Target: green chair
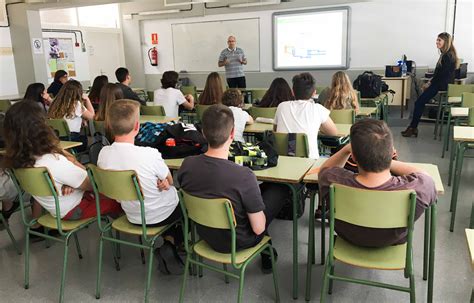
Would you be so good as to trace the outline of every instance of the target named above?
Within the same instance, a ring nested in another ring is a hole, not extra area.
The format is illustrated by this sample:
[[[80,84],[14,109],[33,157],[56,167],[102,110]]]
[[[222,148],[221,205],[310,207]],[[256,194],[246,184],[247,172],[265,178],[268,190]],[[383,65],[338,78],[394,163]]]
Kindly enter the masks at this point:
[[[227,277],[231,277],[239,280],[238,302],[242,302],[242,296],[244,285],[244,275],[248,264],[263,251],[267,250],[271,257],[273,272],[273,279],[275,291],[276,301],[279,302],[279,295],[277,271],[274,260],[275,259],[269,236],[264,236],[260,243],[253,247],[236,252],[236,235],[235,228],[236,224],[235,217],[232,205],[230,201],[226,199],[204,199],[192,196],[181,190],[179,194],[180,198],[180,203],[184,219],[184,243],[187,256],[180,295],[179,302],[183,302],[184,298],[184,293],[190,264],[197,265],[200,271],[200,276],[202,276],[202,267],[225,275],[225,282],[228,283]],[[210,228],[230,230],[231,236],[231,253],[220,253],[213,250],[203,239],[190,245],[188,242],[188,235],[190,231],[190,221]],[[218,263],[223,264],[223,270],[217,267],[203,262],[202,258]],[[229,263],[237,273],[231,272],[226,269]],[[196,253],[199,257],[194,257]]]
[[[262,100],[267,91],[267,89],[250,89],[251,94],[252,98],[252,103],[255,103]]]
[[[57,134],[59,138],[60,137],[68,138],[69,141],[70,139],[70,131],[67,122],[63,119],[47,119],[46,122]]]
[[[451,121],[453,117],[450,109],[448,112],[448,118],[445,129],[446,135],[444,138],[444,142],[443,146],[442,155],[441,157],[444,158],[445,151],[449,150],[450,135],[450,131]],[[460,106],[469,108],[474,107],[474,93],[464,92],[461,97],[461,102]],[[468,117],[454,117],[454,125],[460,125],[460,121],[461,123],[463,119]]]
[[[15,169],[11,171],[11,176],[18,192],[26,192],[33,196],[46,197],[53,197],[55,202],[55,217],[48,213],[37,219],[28,220],[25,209],[25,203],[23,195],[19,195],[20,201],[20,207],[23,223],[26,228],[25,235],[25,278],[24,285],[25,289],[29,289],[29,257],[30,253],[29,246],[29,242],[30,234],[45,238],[47,242],[51,240],[64,244],[63,263],[60,288],[59,302],[64,302],[64,288],[68,258],[68,248],[71,236],[75,237],[74,238],[79,259],[83,259],[77,235],[77,232],[96,222],[96,218],[92,218],[79,220],[61,220],[60,213],[59,193],[54,184],[53,178],[45,167],[37,167],[35,168],[27,168]],[[46,233],[42,233],[31,230],[31,227],[37,223],[44,227],[46,231],[53,229],[58,231],[60,237],[53,237]]]
[[[162,116],[166,116],[164,107],[160,105],[148,106],[148,105],[146,106],[142,106],[140,107],[140,111],[142,115],[149,115]]]
[[[330,115],[330,116],[334,123],[339,124],[354,124],[355,122],[355,113],[354,109],[343,109],[339,110],[331,110]]]
[[[197,101],[197,90],[196,86],[181,86],[181,88],[180,89],[184,96],[185,95],[189,94],[192,95],[196,103]]]
[[[273,145],[279,155],[284,156],[289,156],[287,155],[307,158],[309,155],[309,147],[307,137],[305,133],[299,133],[295,134],[296,136],[296,146],[294,155],[288,153],[289,142],[288,141],[289,137],[289,133],[283,133],[273,132],[274,140]]]
[[[248,112],[253,119],[255,119],[258,117],[269,118],[274,119],[277,108],[278,107],[267,107],[269,108],[263,107],[251,106],[248,110]]]
[[[327,291],[331,295],[333,280],[347,282],[396,290],[410,293],[410,302],[415,302],[415,288],[412,247],[416,198],[416,193],[408,190],[383,192],[379,191],[358,189],[340,185],[334,183],[330,188],[330,227],[329,250],[324,270],[320,301],[325,303]],[[334,225],[336,219],[352,224],[369,228],[401,228],[406,227],[408,231],[407,242],[403,244],[377,248],[359,247],[339,237],[335,237]],[[409,287],[405,287],[378,282],[337,275],[334,272],[335,260],[354,266],[368,269],[391,270],[404,270],[404,276],[409,279]]]
[[[10,100],[0,100],[0,112],[4,112],[4,113],[11,107],[11,103]]]
[[[465,154],[466,150],[474,150],[474,143],[465,141],[456,142],[455,148],[454,145],[451,152],[451,157],[448,177],[450,182],[452,177],[453,171],[453,164],[454,166],[454,176],[452,193],[450,206],[451,216],[450,231],[453,232],[455,220],[457,204],[459,188],[463,164],[464,157],[468,157]],[[467,121],[467,126],[474,127],[474,107],[469,108],[469,113]]]
[[[153,103],[154,99],[154,91],[147,91],[147,95],[148,99],[147,98],[147,103],[149,102]]]
[[[93,189],[96,199],[96,203],[98,211],[98,224],[100,232],[98,269],[97,275],[96,294],[96,298],[100,299],[100,288],[102,268],[103,245],[104,241],[109,241],[113,243],[116,251],[114,257],[116,269],[120,269],[119,261],[120,255],[120,244],[149,250],[147,275],[144,296],[145,302],[148,302],[148,292],[150,287],[153,261],[153,252],[155,241],[167,230],[178,222],[162,227],[147,227],[145,217],[144,197],[136,174],[133,170],[121,171],[102,170],[95,165],[89,164],[87,170]],[[128,221],[126,216],[124,215],[110,223],[102,224],[102,218],[100,214],[100,198],[99,193],[118,201],[139,201],[141,217],[142,222],[141,226],[132,224]],[[140,244],[119,239],[121,232],[139,237]],[[117,237],[113,237],[112,230],[117,231]],[[144,254],[142,250],[142,262],[144,265]]]
[[[195,107],[196,112],[198,120],[199,121],[203,120],[202,119],[203,114],[206,109],[212,105],[206,105],[196,104]]]

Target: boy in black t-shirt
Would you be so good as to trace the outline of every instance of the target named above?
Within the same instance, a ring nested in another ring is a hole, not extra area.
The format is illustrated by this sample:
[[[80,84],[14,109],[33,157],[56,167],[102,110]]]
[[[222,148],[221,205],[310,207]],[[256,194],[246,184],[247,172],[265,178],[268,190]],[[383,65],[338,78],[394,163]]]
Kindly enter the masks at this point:
[[[208,151],[204,154],[186,158],[178,172],[178,181],[182,189],[192,195],[203,198],[226,198],[230,200],[233,206],[236,220],[236,238],[237,251],[254,246],[260,242],[269,224],[282,207],[279,203],[264,204],[255,175],[249,168],[240,166],[228,160],[229,147],[234,138],[234,120],[232,112],[228,107],[221,105],[212,105],[203,113],[202,124],[203,132],[209,144]],[[197,225],[197,230],[201,238],[205,240],[212,248],[219,252],[226,253],[230,252],[231,237],[229,230],[215,229]],[[262,270],[267,273],[271,271],[271,263],[268,255],[262,255]]]

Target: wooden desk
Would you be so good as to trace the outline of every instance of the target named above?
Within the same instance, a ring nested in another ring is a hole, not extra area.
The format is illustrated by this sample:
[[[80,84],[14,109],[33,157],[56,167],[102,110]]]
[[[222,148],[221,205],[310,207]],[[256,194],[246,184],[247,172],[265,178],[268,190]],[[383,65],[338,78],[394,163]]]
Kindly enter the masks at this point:
[[[298,231],[297,208],[297,200],[298,196],[296,187],[295,186],[302,182],[302,180],[306,173],[312,166],[314,162],[314,159],[283,156],[280,156],[278,160],[278,166],[257,171],[253,171],[259,181],[278,183],[287,185],[291,189],[292,193],[293,217],[295,218],[293,221],[293,298],[297,300],[298,294]],[[181,166],[183,159],[168,159],[164,161],[170,169],[176,170]]]
[[[140,123],[150,122],[157,123],[165,123],[175,121],[177,121],[181,118],[177,117],[162,116],[146,115],[141,115],[140,118]]]
[[[455,141],[464,142],[474,142],[474,127],[464,126],[454,126],[453,136],[453,140]]]
[[[462,102],[462,97],[460,96],[451,96],[453,97],[448,97],[448,103],[451,104],[457,104]]]
[[[465,233],[468,246],[469,250],[471,265],[474,270],[474,229],[465,229]]]
[[[83,145],[82,144],[82,142],[68,141],[60,141],[60,147],[66,150],[69,149]],[[4,150],[6,149],[0,149],[0,155],[4,155],[6,151]]]
[[[405,108],[408,108],[408,100],[410,99],[411,85],[411,76],[405,76],[403,77],[382,77],[382,80],[386,82],[390,86],[388,87],[396,92],[393,99],[393,105],[400,105],[401,111],[401,118],[403,118]]]
[[[377,113],[377,107],[360,107],[359,110],[360,111],[356,113],[356,116],[361,117],[367,117]]]
[[[425,210],[425,222],[424,245],[423,279],[428,279],[428,302],[432,302],[433,296],[434,267],[435,255],[436,223],[437,203],[435,203]],[[308,244],[308,252],[305,300],[310,301],[311,281],[311,265],[314,264],[314,256],[315,252],[314,243],[314,220],[315,200],[316,192],[312,189],[310,199]],[[432,177],[438,195],[443,195],[445,191],[437,166],[429,163],[407,163],[423,170]],[[325,223],[321,224],[321,263],[324,264],[325,248]],[[308,174],[304,177],[303,182],[309,184],[318,184],[318,173],[314,174]],[[312,169],[320,167],[327,159],[319,158],[313,165]],[[323,206],[323,215],[324,213],[324,204]]]
[[[451,110],[451,116],[454,117],[468,117],[469,112],[469,108],[467,107],[451,107],[450,112]]]
[[[263,133],[266,131],[272,131],[273,129],[273,124],[269,124],[265,123],[254,122],[253,124],[246,125],[245,130],[244,128],[244,133]]]

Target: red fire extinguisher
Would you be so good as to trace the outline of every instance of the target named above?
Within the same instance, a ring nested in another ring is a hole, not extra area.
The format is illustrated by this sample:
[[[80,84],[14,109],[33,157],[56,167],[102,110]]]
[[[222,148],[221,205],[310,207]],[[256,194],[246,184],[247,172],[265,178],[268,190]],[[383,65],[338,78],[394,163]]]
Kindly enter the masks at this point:
[[[156,48],[157,47],[152,47],[152,48],[148,50],[148,55],[150,62],[151,65],[153,66],[157,66],[158,64],[158,52]]]

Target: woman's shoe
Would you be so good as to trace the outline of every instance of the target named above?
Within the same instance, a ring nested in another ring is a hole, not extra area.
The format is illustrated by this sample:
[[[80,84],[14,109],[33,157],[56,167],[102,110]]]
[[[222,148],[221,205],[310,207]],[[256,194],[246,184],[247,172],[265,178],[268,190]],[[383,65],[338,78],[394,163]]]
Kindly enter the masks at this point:
[[[405,137],[417,137],[418,135],[418,129],[416,128],[410,127],[409,126],[406,130],[401,132],[402,136]]]

